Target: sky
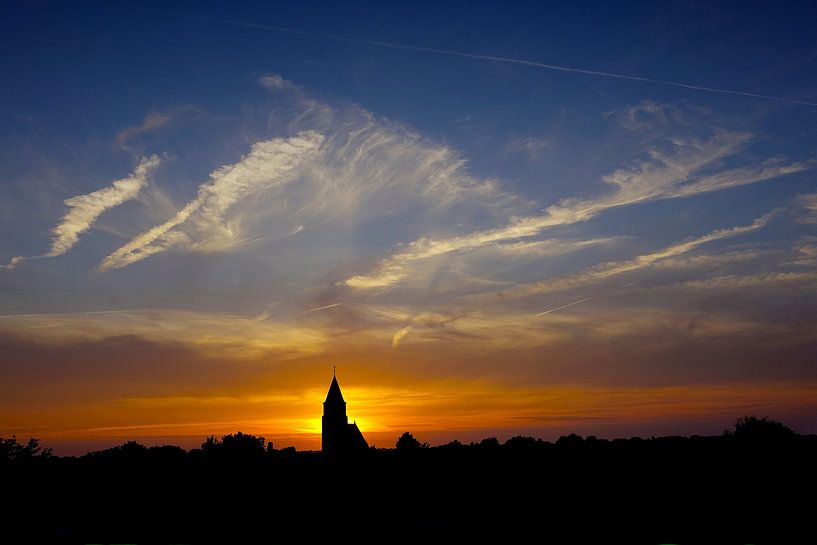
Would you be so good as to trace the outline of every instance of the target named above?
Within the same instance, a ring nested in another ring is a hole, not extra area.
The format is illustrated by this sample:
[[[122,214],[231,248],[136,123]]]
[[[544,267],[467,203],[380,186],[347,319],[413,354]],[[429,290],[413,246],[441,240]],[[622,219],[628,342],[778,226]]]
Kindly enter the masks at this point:
[[[535,6],[525,2],[287,3],[151,2],[115,3],[8,2],[0,11],[0,285],[0,436],[37,437],[60,454],[77,454],[131,440],[196,447],[205,436],[242,431],[301,449],[319,449],[321,407],[335,364],[350,416],[372,445],[389,447],[404,430],[434,444],[523,434],[552,439],[571,432],[606,437],[720,433],[742,415],[772,416],[803,433],[817,433],[817,71],[816,6],[805,3],[573,3]]]

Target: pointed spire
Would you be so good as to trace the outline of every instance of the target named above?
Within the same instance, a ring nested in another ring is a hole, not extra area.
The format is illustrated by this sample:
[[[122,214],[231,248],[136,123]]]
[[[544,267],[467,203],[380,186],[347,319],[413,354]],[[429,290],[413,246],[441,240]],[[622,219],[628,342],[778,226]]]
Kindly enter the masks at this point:
[[[337,403],[345,403],[338,383],[335,375],[333,371],[333,379],[330,386],[326,399],[324,403],[334,404]]]

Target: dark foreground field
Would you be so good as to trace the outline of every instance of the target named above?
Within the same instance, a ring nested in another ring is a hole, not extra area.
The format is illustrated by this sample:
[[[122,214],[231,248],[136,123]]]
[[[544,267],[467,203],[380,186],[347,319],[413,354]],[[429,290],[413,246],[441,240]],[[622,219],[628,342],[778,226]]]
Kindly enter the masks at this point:
[[[366,451],[345,459],[324,457],[319,453],[240,447],[184,451],[176,447],[145,448],[134,443],[79,458],[17,457],[0,465],[4,494],[2,543],[271,543],[314,540],[399,542],[468,541],[560,543],[816,543],[817,436],[735,434],[713,437],[676,437],[606,441],[569,436],[555,443],[516,438],[503,445],[487,439],[482,444]]]

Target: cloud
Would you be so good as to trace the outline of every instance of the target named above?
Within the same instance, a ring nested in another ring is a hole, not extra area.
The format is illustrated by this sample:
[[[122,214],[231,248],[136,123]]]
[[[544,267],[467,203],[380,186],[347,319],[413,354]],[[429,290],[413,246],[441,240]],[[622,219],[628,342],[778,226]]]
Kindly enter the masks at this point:
[[[654,264],[653,266],[669,272],[684,271],[699,273],[709,270],[732,266],[741,268],[760,261],[768,261],[774,257],[772,251],[753,247],[747,249],[731,250],[713,254],[705,254],[701,253],[690,255],[685,254],[664,259]]]
[[[589,274],[596,279],[605,278],[634,270],[643,268],[665,259],[685,254],[704,244],[756,231],[766,226],[776,213],[772,212],[758,218],[748,225],[716,230],[700,237],[690,239],[670,246],[658,251],[641,255],[628,261],[604,263],[590,270]]]
[[[401,329],[393,336],[392,343],[392,348],[397,348],[403,339],[408,335],[412,328],[412,326],[410,325]]]
[[[777,286],[787,287],[800,286],[812,290],[817,283],[817,272],[763,272],[763,273],[744,275],[727,275],[695,280],[689,280],[668,286],[672,288],[681,288],[700,291],[718,291]]]
[[[773,158],[765,161],[760,164],[725,170],[715,174],[700,177],[688,184],[680,186],[674,191],[668,193],[667,198],[690,197],[703,193],[717,191],[777,178],[786,175],[809,170],[814,167],[814,163],[810,161],[800,162],[792,162],[779,158]]]
[[[814,245],[815,239],[811,238],[808,243],[804,244],[797,248],[797,256],[792,263],[798,265],[813,265],[817,264],[817,244]]]
[[[344,372],[375,385],[391,372],[414,393],[457,399],[458,382],[476,376],[494,380],[473,399],[501,390],[494,403],[514,405],[519,389],[501,389],[501,385],[579,384],[561,417],[583,408],[591,418],[602,407],[590,385],[692,384],[691,393],[708,380],[814,380],[814,347],[815,242],[791,230],[809,227],[785,224],[763,235],[768,215],[753,222],[739,208],[710,211],[710,198],[640,210],[636,218],[622,213],[608,221],[586,222],[613,208],[702,195],[812,168],[811,164],[757,155],[764,147],[746,132],[710,130],[708,123],[679,126],[665,108],[651,113],[655,128],[667,116],[660,132],[687,131],[681,138],[614,130],[614,153],[631,144],[644,154],[620,158],[588,187],[574,179],[514,180],[508,183],[483,175],[495,159],[505,164],[505,142],[474,164],[452,147],[354,106],[313,97],[277,76],[260,81],[275,97],[256,106],[241,104],[244,118],[197,130],[184,126],[189,139],[160,129],[173,122],[147,116],[143,125],[175,151],[173,168],[162,167],[134,200],[93,220],[90,228],[120,237],[116,247],[81,254],[114,269],[153,256],[130,273],[95,275],[54,262],[25,263],[28,274],[5,274],[1,310],[18,314],[0,317],[0,340],[23,340],[26,347],[6,358],[16,366],[6,389],[22,406],[39,407],[30,398],[68,391],[84,404],[67,417],[63,401],[37,413],[44,423],[65,422],[91,428],[214,421],[191,409],[192,418],[172,420],[168,407],[217,406],[212,415],[237,422],[268,413],[272,399],[255,407],[226,398],[260,396],[273,383],[288,395],[312,399],[307,389],[323,381],[330,352]],[[87,415],[94,390],[132,404],[127,421],[98,422]],[[507,410],[496,425],[539,415],[549,395],[531,395],[530,410]],[[610,164],[610,135],[593,135],[594,164]],[[125,309],[121,312],[39,314],[35,312],[109,307]],[[533,195],[558,195],[550,202],[533,202],[509,192],[516,187]],[[432,424],[456,423],[459,400]],[[50,383],[48,388],[19,388],[20,379]],[[519,141],[518,158],[543,148]],[[237,403],[244,412],[226,417],[220,408]],[[416,418],[416,403],[405,402],[405,419]],[[280,387],[280,376],[297,373],[299,381]],[[83,237],[82,243],[109,242],[115,237]],[[16,231],[9,229],[7,248],[17,248]],[[773,193],[776,200],[793,188],[781,184]],[[400,416],[384,410],[384,421],[392,425]],[[380,406],[392,401],[371,394]]]
[[[197,111],[197,108],[189,105],[183,105],[164,112],[153,111],[148,113],[140,124],[122,129],[116,136],[116,140],[119,145],[124,148],[134,139],[167,125],[175,119],[186,113]]]
[[[259,85],[269,90],[293,89],[297,89],[296,85],[276,74],[270,74],[259,77],[258,81]]]
[[[412,353],[418,358],[436,358],[441,350],[461,357],[523,351],[545,346],[559,347],[560,358],[566,358],[565,351],[574,352],[590,338],[601,341],[631,337],[654,346],[675,336],[684,341],[686,328],[698,339],[706,336],[728,344],[737,342],[733,336],[752,338],[751,344],[789,342],[794,346],[817,341],[817,336],[804,331],[813,320],[814,298],[809,296],[817,285],[817,274],[790,260],[802,255],[802,244],[757,243],[752,240],[735,240],[766,228],[774,215],[767,214],[746,225],[720,229],[623,260],[609,261],[539,282],[535,282],[497,291],[484,291],[453,298],[435,288],[430,298],[406,297],[408,286],[377,299],[378,305],[355,305],[362,316],[351,330],[369,345],[397,341],[398,346],[404,342],[402,330],[410,324]],[[728,240],[730,245],[724,253],[698,253],[703,250],[718,252]],[[557,312],[574,306],[577,312]]]
[[[682,242],[674,244],[654,252],[643,254],[629,260],[608,262],[599,264],[579,272],[558,278],[525,284],[493,294],[481,294],[468,299],[472,301],[501,298],[505,299],[523,297],[544,293],[572,289],[585,286],[622,274],[646,268],[661,261],[683,255],[705,244],[756,231],[766,226],[776,213],[772,212],[758,218],[749,225],[715,230],[703,236],[688,239]]]
[[[483,306],[466,311],[422,312],[410,319],[410,324],[395,331],[394,323],[387,321],[370,326],[348,338],[365,350],[378,352],[376,347],[389,346],[393,349],[403,344],[410,332],[412,359],[423,363],[429,374],[434,374],[441,361],[471,361],[485,371],[496,370],[497,357],[503,364],[499,375],[511,376],[517,371],[523,374],[531,372],[530,364],[534,361],[541,363],[541,353],[537,349],[548,346],[560,355],[549,363],[557,367],[568,366],[577,352],[594,352],[602,341],[619,355],[640,350],[648,351],[664,343],[671,344],[681,338],[711,339],[714,347],[718,340],[728,343],[735,342],[734,336],[756,337],[772,343],[775,337],[792,341],[792,345],[817,341],[813,328],[802,325],[799,332],[787,324],[768,322],[761,316],[742,316],[728,308],[720,312],[703,313],[693,307],[655,308],[644,304],[614,305],[599,299],[593,305],[583,298],[566,305],[560,305],[537,315],[526,309]],[[592,367],[596,367],[601,375],[607,375],[598,360]],[[628,347],[628,342],[643,343],[641,348]],[[575,308],[575,312],[559,312],[562,308]],[[595,355],[605,361],[613,356]],[[563,373],[556,371],[554,377]]]
[[[668,105],[645,99],[639,103],[619,111],[607,112],[605,116],[614,118],[623,128],[633,131],[641,131],[649,129],[667,122],[668,118],[679,116],[678,110]]]
[[[0,265],[0,269],[5,269],[9,270],[13,269],[20,263],[26,259],[25,257],[21,256],[12,257],[6,265]]]
[[[99,267],[100,271],[120,268],[177,246],[190,250],[212,248],[213,237],[220,234],[230,239],[230,225],[223,225],[221,220],[226,211],[241,199],[246,198],[271,185],[283,183],[310,153],[314,153],[323,141],[323,136],[314,132],[303,132],[292,138],[276,138],[255,143],[248,154],[235,164],[223,166],[211,173],[210,180],[200,186],[197,197],[185,206],[171,219],[142,233],[104,259]],[[186,223],[191,227],[187,231],[180,229]]]
[[[693,191],[687,191],[685,187],[693,184],[705,169],[716,165],[718,161],[735,154],[751,140],[752,136],[744,132],[732,132],[720,130],[707,139],[685,138],[674,138],[669,140],[664,147],[653,147],[647,151],[649,159],[636,161],[627,167],[621,168],[602,178],[604,182],[614,187],[615,192],[587,201],[570,201],[561,206],[554,208],[553,214],[579,218],[590,217],[608,208],[634,204],[653,200],[693,195]],[[701,187],[702,192],[711,190],[705,185]]]
[[[130,175],[113,181],[110,186],[86,194],[73,196],[63,202],[69,208],[58,224],[51,229],[53,235],[50,249],[42,255],[30,256],[15,256],[5,265],[0,265],[0,269],[12,270],[25,260],[55,257],[65,254],[77,244],[81,235],[91,229],[101,215],[125,202],[136,198],[147,185],[149,177],[155,172],[162,160],[157,154],[147,157],[143,157]]]
[[[0,315],[0,335],[11,335],[51,346],[81,342],[92,343],[128,337],[159,343],[176,343],[211,351],[217,350],[222,356],[232,358],[252,358],[271,353],[284,357],[322,352],[329,335],[318,328],[270,319],[258,320],[254,317],[221,312],[202,312],[157,308],[149,309],[55,313],[12,314]]]
[[[505,149],[506,153],[525,155],[528,159],[533,160],[541,158],[546,149],[551,145],[550,140],[538,137],[519,137],[508,142]]]
[[[105,211],[136,197],[140,191],[147,183],[147,177],[160,165],[160,158],[155,155],[142,159],[130,176],[114,181],[111,186],[83,195],[76,196],[63,201],[70,209],[63,217],[60,223],[52,229],[54,235],[51,248],[44,257],[53,257],[65,254],[77,243],[81,234],[89,230],[98,217]]]
[[[380,289],[394,286],[409,275],[414,262],[435,256],[538,235],[547,229],[586,221],[609,209],[664,199],[682,198],[758,182],[811,168],[810,163],[787,162],[781,159],[768,160],[758,165],[709,173],[720,161],[739,152],[752,137],[747,133],[719,130],[709,139],[677,138],[670,140],[665,148],[653,148],[648,151],[649,159],[636,162],[628,167],[619,169],[602,179],[616,190],[590,199],[569,198],[548,207],[543,215],[512,218],[505,226],[453,237],[436,239],[424,237],[397,249],[394,254],[380,261],[371,273],[354,275],[343,281],[347,286],[360,289]]]
[[[817,223],[817,193],[808,194],[800,195],[797,202],[804,212],[799,221],[802,223]]]
[[[267,121],[264,132],[298,133],[297,137],[262,140],[254,144],[251,152],[237,164],[215,169],[209,181],[200,187],[198,197],[176,212],[172,218],[148,228],[101,263],[100,270],[119,268],[167,250],[204,252],[233,251],[246,244],[272,241],[297,235],[313,239],[320,231],[328,238],[341,236],[353,229],[366,230],[388,220],[390,229],[415,228],[408,218],[429,225],[448,222],[453,208],[462,216],[501,217],[512,207],[524,209],[529,205],[522,199],[504,192],[494,179],[478,179],[468,174],[466,161],[450,148],[424,138],[404,126],[376,119],[368,112],[354,105],[329,103],[311,96],[276,75],[263,76],[258,83],[267,88],[285,86],[293,90],[276,110],[262,112]],[[324,251],[323,258],[341,257],[342,249],[355,243],[334,245]],[[286,159],[294,162],[285,168],[276,163]]]
[[[410,211],[417,213],[438,212],[452,206],[465,205],[489,215],[504,207],[524,205],[519,198],[504,192],[495,179],[479,179],[469,174],[466,160],[449,147],[422,137],[407,127],[374,118],[372,114],[355,106],[345,105],[335,106],[302,95],[296,106],[296,115],[290,125],[317,130],[326,136],[322,154],[309,163],[304,180],[313,191],[304,205],[327,218],[354,215],[364,221],[378,216],[391,218]]]
[[[482,249],[488,249],[508,254],[520,254],[532,257],[554,256],[571,252],[593,245],[607,244],[616,240],[615,238],[603,238],[584,240],[568,240],[552,239],[530,242],[503,243],[507,240],[535,235],[539,231],[527,230],[524,226],[516,230],[504,229],[483,232],[450,239],[436,240],[423,238],[409,244],[406,249],[379,263],[377,273],[372,275],[355,275],[341,282],[349,287],[366,289],[390,287],[405,279],[416,262],[456,252],[464,252]]]
[[[602,237],[587,239],[548,239],[533,241],[523,241],[504,243],[492,245],[486,248],[508,257],[518,256],[527,257],[551,257],[568,253],[592,246],[604,246],[613,244],[621,240],[621,237]]]

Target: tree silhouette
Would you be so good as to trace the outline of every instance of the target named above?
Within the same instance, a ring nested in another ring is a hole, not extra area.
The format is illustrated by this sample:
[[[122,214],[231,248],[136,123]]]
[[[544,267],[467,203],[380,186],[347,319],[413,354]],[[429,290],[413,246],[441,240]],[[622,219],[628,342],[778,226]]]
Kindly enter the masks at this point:
[[[481,440],[479,444],[480,448],[498,448],[500,445],[498,439],[495,437],[489,437]]]
[[[409,432],[404,432],[398,439],[396,443],[396,449],[402,451],[410,451],[429,447],[429,443],[422,443],[418,440]]]
[[[146,454],[148,451],[148,447],[136,441],[130,440],[120,446],[114,448],[120,451],[124,454],[130,456],[140,456]]]
[[[241,456],[242,455],[262,455],[265,451],[265,438],[243,433],[239,431],[235,434],[229,434],[222,436],[221,441],[212,435],[206,438],[201,447],[206,454],[221,454]]]
[[[530,450],[539,447],[545,443],[541,439],[537,439],[529,436],[523,436],[519,435],[506,440],[503,446],[511,449]]]
[[[213,435],[209,435],[201,445],[201,449],[206,453],[208,452],[212,452],[218,449],[221,445],[221,441]]]
[[[817,485],[817,475],[812,462],[817,454],[817,435],[798,435],[774,419],[746,416],[721,436],[602,439],[569,434],[554,442],[518,435],[501,444],[493,437],[464,444],[457,441],[432,447],[405,431],[391,448],[369,449],[364,457],[330,459],[318,452],[273,447],[264,438],[242,433],[207,437],[198,450],[165,445],[148,447],[134,441],[79,457],[48,457],[36,440],[0,439],[0,474],[12,500],[3,512],[20,529],[44,528],[44,542],[63,542],[66,531],[89,542],[144,542],[150,535],[170,533],[187,543],[212,541],[213,527],[223,543],[268,541],[268,526],[246,522],[272,516],[280,533],[325,530],[333,542],[357,513],[367,513],[367,527],[387,532],[436,531],[446,538],[482,540],[518,527],[521,542],[521,532],[541,531],[541,513],[547,513],[553,542],[574,542],[579,527],[581,542],[691,543],[697,535],[712,535],[717,543],[810,543],[814,534],[811,522],[814,505],[801,495]],[[304,507],[313,504],[316,491],[329,491],[328,509],[321,512],[320,524],[315,524],[315,511]],[[43,494],[65,489],[73,501],[42,501]],[[645,516],[617,531],[617,521],[631,517],[635,506]],[[29,537],[3,531],[4,542],[26,542]],[[586,526],[588,516],[600,523]]]
[[[562,436],[556,441],[556,445],[563,448],[578,448],[582,446],[584,442],[583,438],[575,433],[572,433],[567,436]]]
[[[39,440],[31,437],[26,445],[20,444],[14,434],[12,437],[7,439],[0,437],[0,462],[8,462],[34,458],[34,457],[47,458],[52,455],[52,449],[48,448],[43,448],[39,446]]]
[[[149,451],[148,447],[136,441],[131,440],[122,444],[110,448],[88,453],[82,457],[97,460],[104,460],[121,462],[140,463],[146,461],[148,457]]]

